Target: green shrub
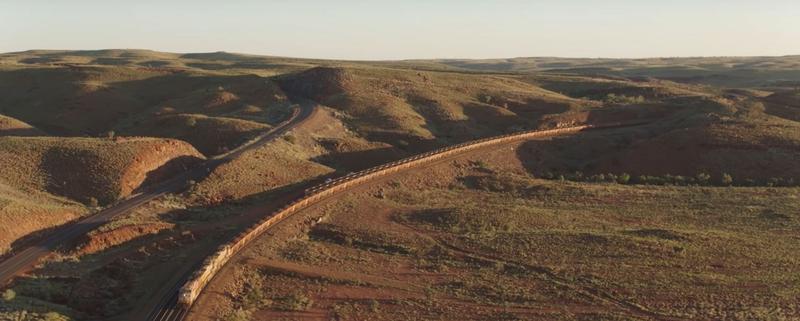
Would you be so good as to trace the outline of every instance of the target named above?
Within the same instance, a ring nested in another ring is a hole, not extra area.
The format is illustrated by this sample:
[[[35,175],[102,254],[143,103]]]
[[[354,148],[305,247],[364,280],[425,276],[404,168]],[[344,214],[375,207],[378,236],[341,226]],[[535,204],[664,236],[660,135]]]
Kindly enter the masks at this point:
[[[629,174],[625,173],[623,173],[619,175],[617,179],[617,182],[621,184],[627,184],[629,183],[631,178]]]
[[[252,313],[251,311],[243,309],[244,308],[238,308],[226,314],[222,319],[226,321],[249,321],[251,317]]]
[[[783,179],[773,177],[768,179],[766,185],[769,187],[780,186],[784,186],[784,182]]]
[[[89,207],[98,207],[99,205],[99,201],[94,197],[89,197],[86,201],[85,205]]]
[[[305,311],[311,308],[313,304],[313,301],[305,295],[301,293],[293,293],[283,299],[280,308],[287,311]]]
[[[730,174],[726,173],[723,173],[720,179],[720,184],[724,186],[729,186],[733,184],[733,178]]]
[[[623,105],[643,103],[645,102],[645,98],[641,95],[637,96],[633,96],[619,95],[613,93],[609,93],[605,98],[605,102],[612,104],[619,104]]]
[[[779,187],[791,187],[800,186],[800,182],[796,178],[788,177],[774,177],[767,179],[743,179],[735,182],[733,178],[730,174],[724,173],[717,178],[712,179],[712,176],[706,173],[700,173],[693,177],[667,174],[660,176],[639,175],[634,177],[626,173],[619,174],[609,173],[585,176],[580,172],[561,174],[550,172],[545,172],[541,178],[573,181],[580,182],[594,182],[599,183],[604,182],[624,184],[658,185],[691,186],[756,186]]]
[[[705,173],[698,173],[696,177],[697,183],[704,186],[709,184],[711,177],[709,174]]]
[[[13,300],[16,296],[16,292],[11,289],[7,289],[7,290],[3,292],[2,297],[4,301],[9,301]]]
[[[70,319],[56,312],[49,312],[44,315],[44,321],[67,321]]]

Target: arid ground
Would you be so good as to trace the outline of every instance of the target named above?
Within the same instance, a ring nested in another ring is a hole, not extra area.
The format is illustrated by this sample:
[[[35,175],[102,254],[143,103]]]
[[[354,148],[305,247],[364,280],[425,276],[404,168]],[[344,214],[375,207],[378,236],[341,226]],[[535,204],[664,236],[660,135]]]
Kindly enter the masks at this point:
[[[341,193],[294,215],[255,240],[222,269],[185,316],[189,320],[800,320],[800,227],[800,56],[736,58],[614,59],[523,58],[488,60],[425,60],[368,62],[298,59],[226,53],[177,54],[142,50],[101,50],[97,51],[27,51],[0,55],[0,260],[11,258],[103,209],[110,209],[200,165],[210,163],[287,123],[303,105],[315,110],[276,138],[229,159],[178,189],[129,210],[85,235],[75,235],[32,268],[22,270],[0,290],[0,320],[147,320],[205,259],[225,242],[304,193],[305,189],[332,178],[447,146],[514,132],[591,124],[634,123],[638,126],[605,129],[514,142],[476,150],[386,177]]]

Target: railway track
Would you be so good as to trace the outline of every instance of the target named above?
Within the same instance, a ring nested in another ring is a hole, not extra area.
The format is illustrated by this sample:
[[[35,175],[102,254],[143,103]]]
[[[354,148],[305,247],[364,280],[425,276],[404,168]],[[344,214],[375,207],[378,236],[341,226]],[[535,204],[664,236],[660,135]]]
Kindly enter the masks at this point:
[[[236,237],[230,242],[219,247],[216,252],[204,260],[199,269],[170,297],[171,309],[178,311],[188,310],[205,287],[228,261],[253,240],[262,234],[268,229],[289,216],[323,200],[370,181],[406,170],[456,156],[476,149],[504,144],[539,137],[545,137],[580,131],[638,126],[648,122],[631,122],[597,125],[588,125],[568,127],[548,130],[530,131],[487,138],[450,146],[346,175],[308,189],[304,196],[276,211]],[[183,320],[181,319],[160,319],[156,318],[148,320]],[[177,296],[176,302],[171,300]],[[183,318],[187,314],[182,312]]]
[[[78,237],[87,233],[123,214],[154,199],[166,194],[182,191],[190,180],[199,180],[205,177],[216,167],[236,158],[245,152],[262,146],[301,124],[311,117],[316,110],[316,103],[304,100],[298,100],[300,107],[295,109],[290,118],[268,131],[254,138],[235,149],[229,152],[209,159],[200,165],[169,180],[130,197],[92,215],[75,222],[69,223],[57,229],[53,233],[36,244],[28,247],[10,256],[0,263],[0,287],[6,286],[17,275],[31,268],[41,260],[63,245],[73,243]]]
[[[189,311],[189,307],[178,304],[178,294],[182,283],[177,282],[164,294],[157,305],[153,307],[147,315],[146,320],[151,321],[180,321],[185,318]],[[188,278],[194,269],[198,267],[197,263],[194,268],[181,277],[180,280],[184,280]]]

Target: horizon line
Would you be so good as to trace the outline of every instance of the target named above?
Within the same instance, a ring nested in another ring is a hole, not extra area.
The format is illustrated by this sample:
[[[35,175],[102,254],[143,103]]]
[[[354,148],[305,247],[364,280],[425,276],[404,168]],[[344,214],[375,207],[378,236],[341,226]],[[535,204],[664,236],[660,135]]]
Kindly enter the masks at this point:
[[[163,51],[154,49],[132,48],[111,48],[89,49],[30,49],[2,52],[0,55],[4,55],[21,54],[38,51],[67,52],[81,52],[104,51],[149,51],[158,53],[177,54],[183,55],[190,54],[211,54],[220,53],[247,56],[311,60],[345,61],[346,62],[391,62],[414,61],[469,60],[501,60],[545,58],[568,59],[607,60],[641,60],[664,59],[685,59],[708,58],[783,58],[800,56],[800,53],[793,54],[773,55],[697,55],[675,56],[653,56],[631,57],[616,57],[598,56],[592,57],[543,55],[539,56],[534,55],[530,56],[499,57],[479,58],[454,57],[446,58],[406,58],[384,59],[377,58],[373,59],[337,58],[327,58],[294,56],[272,55],[264,53],[247,53],[243,52],[219,50],[215,51],[190,51],[186,52],[174,51]]]

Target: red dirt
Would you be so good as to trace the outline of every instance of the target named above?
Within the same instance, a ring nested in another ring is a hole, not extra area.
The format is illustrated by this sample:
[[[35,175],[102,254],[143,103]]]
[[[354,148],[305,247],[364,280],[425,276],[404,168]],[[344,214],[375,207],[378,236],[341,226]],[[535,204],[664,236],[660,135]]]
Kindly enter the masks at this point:
[[[175,224],[161,223],[147,223],[149,224],[123,226],[109,231],[94,233],[86,236],[87,239],[78,247],[76,254],[81,255],[92,254],[143,236],[150,234],[156,234],[163,230],[172,228]]]

